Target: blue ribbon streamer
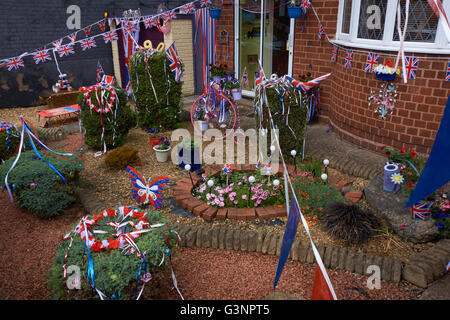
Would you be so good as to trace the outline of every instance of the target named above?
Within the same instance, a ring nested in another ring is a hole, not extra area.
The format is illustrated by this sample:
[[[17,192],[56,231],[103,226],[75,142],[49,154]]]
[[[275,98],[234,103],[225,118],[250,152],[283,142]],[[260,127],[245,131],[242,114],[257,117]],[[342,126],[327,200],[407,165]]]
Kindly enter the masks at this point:
[[[137,277],[136,284],[134,291],[134,297],[136,298],[137,289],[140,277],[143,264],[144,264],[144,268],[145,274],[147,271],[147,262],[145,260],[145,255],[144,255],[140,264],[140,265]]]

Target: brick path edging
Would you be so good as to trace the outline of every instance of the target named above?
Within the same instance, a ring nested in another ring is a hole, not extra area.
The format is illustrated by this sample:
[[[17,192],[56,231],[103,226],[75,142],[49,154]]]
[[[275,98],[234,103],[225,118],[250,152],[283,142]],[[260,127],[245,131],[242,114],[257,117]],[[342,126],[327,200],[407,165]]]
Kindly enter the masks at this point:
[[[191,191],[195,188],[192,184],[196,185],[203,180],[195,174],[191,174],[192,178],[192,183],[188,174],[178,182],[174,190],[174,199],[177,204],[196,215],[208,221],[215,219],[220,220],[230,219],[234,220],[249,221],[256,219],[263,220],[269,220],[274,218],[287,216],[286,206],[269,206],[253,208],[215,208],[208,205],[203,201],[193,196]],[[231,165],[232,171],[241,172],[255,172],[255,167],[252,165]],[[363,196],[362,192],[349,191],[344,196],[355,203],[359,201]],[[349,184],[344,181],[339,181],[330,177],[329,183],[336,186],[339,191]],[[213,176],[218,175],[222,169],[218,166],[212,166],[204,169],[206,174],[212,173]],[[294,165],[287,165],[288,172],[294,172]],[[281,165],[277,174],[283,175],[284,169]]]

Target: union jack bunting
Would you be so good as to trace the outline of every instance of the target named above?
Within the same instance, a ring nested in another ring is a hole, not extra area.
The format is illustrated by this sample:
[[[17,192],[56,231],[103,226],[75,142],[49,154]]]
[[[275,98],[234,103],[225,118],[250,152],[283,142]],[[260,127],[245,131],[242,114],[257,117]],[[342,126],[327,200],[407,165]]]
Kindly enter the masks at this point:
[[[179,83],[181,80],[182,74],[181,65],[181,61],[179,57],[174,43],[172,43],[172,45],[166,50],[166,54],[169,61],[170,65],[169,64],[170,69],[174,75],[175,79],[175,81]]]
[[[410,79],[415,79],[416,77],[417,70],[418,66],[419,58],[415,57],[414,57],[409,56],[405,57],[405,68],[407,72],[407,78]]]
[[[99,61],[98,61],[96,73],[96,76],[97,82],[101,82],[103,78],[103,77],[105,74],[101,65]]]
[[[169,11],[165,13],[163,13],[163,19],[165,22],[169,21],[173,19],[176,19],[176,15],[175,10],[170,10],[172,11]]]
[[[262,69],[261,65],[259,61],[258,70],[257,76],[255,80],[255,87],[262,83],[262,82],[266,80],[263,68]]]
[[[122,40],[124,51],[124,56],[125,64],[124,62],[125,70],[125,78],[123,79],[124,83],[125,90],[131,98],[133,91],[131,85],[129,69],[129,62],[132,56],[136,51],[138,47],[136,44],[139,42],[139,35],[140,31],[139,27],[139,23],[134,24],[133,21],[123,20],[122,27],[122,36],[123,34]]]
[[[323,25],[320,25],[318,34],[318,38],[320,41],[323,37],[327,36],[326,35]]]
[[[209,0],[201,0],[200,3],[201,7],[204,7],[211,3],[211,1]]]
[[[301,3],[300,7],[302,8],[304,14],[306,14],[308,10],[311,5],[311,4],[310,0],[302,0]]]
[[[105,43],[106,44],[107,44],[112,41],[118,40],[119,39],[117,34],[115,30],[114,31],[106,32],[103,36]]]
[[[94,37],[90,37],[92,38],[87,38],[83,40],[81,40],[80,45],[81,46],[83,51],[89,50],[90,49],[96,47],[96,43],[94,39]]]
[[[447,64],[446,78],[445,81],[450,81],[450,59]]]
[[[365,67],[365,72],[373,73],[374,66],[378,64],[379,58],[379,54],[377,53],[370,52],[368,55]]]
[[[332,62],[336,62],[337,60],[338,46],[334,45],[333,44],[333,49],[331,59]]]
[[[75,32],[71,34],[66,37],[71,41],[69,42],[74,43],[76,40],[77,36],[77,32]]]
[[[180,8],[180,13],[189,14],[194,12],[195,10],[195,4],[191,2],[192,3],[187,3],[187,4]]]
[[[8,69],[8,71],[16,70],[21,68],[24,67],[24,62],[22,57],[12,57],[14,58],[6,59],[5,64]]]
[[[57,48],[61,46],[63,41],[63,39],[58,40],[54,41],[53,40],[52,45]]]
[[[349,49],[348,48],[345,60],[345,68],[347,69],[351,69],[353,57],[353,50]]]
[[[89,26],[84,28],[83,29],[83,30],[85,34],[86,37],[89,37],[90,36],[91,28],[93,27]]]
[[[105,32],[106,28],[106,26],[105,19],[102,20],[97,23],[97,24],[102,31],[103,32]]]
[[[424,220],[428,219],[431,213],[433,203],[431,202],[420,201],[418,204],[411,206],[411,215],[413,219]]]
[[[305,82],[300,81],[286,75],[284,78],[291,82],[294,87],[298,90],[304,93],[308,92],[310,89],[319,84],[330,76],[331,76],[331,73],[324,75],[312,80]]]
[[[50,53],[48,51],[50,50],[40,50],[33,53],[32,53],[34,61],[37,64],[52,60],[51,57]]]
[[[146,29],[148,29],[152,27],[157,25],[157,17],[147,17],[144,21],[144,25]]]
[[[75,53],[74,49],[72,44],[67,44],[69,45],[62,45],[61,47],[57,48],[56,49],[57,53],[58,53],[60,58],[66,56],[68,56]]]

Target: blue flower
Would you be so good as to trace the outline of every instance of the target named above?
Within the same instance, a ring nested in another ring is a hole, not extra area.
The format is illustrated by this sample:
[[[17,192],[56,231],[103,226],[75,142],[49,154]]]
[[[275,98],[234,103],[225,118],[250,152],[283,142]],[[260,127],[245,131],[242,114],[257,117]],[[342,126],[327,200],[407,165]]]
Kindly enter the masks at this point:
[[[170,142],[167,140],[164,142],[166,146],[170,146]]]
[[[445,229],[445,225],[441,222],[436,222],[436,224],[435,224],[437,227],[439,231],[444,231]]]

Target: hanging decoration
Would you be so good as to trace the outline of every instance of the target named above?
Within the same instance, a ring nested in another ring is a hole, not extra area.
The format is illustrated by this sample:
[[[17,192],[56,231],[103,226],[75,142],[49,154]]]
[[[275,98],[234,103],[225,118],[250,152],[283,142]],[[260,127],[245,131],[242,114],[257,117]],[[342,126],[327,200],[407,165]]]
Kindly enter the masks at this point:
[[[100,63],[100,62],[99,60],[97,64],[96,77],[97,83],[101,82],[103,78],[105,75],[105,74],[102,67]]]
[[[346,54],[345,63],[344,65],[346,69],[351,69],[353,58],[353,51],[352,49],[348,49]]]
[[[124,57],[125,61],[124,60],[125,72],[125,91],[127,92],[128,96],[132,96],[132,90],[130,78],[130,68],[129,63],[130,59],[137,49],[137,44],[139,40],[139,34],[140,32],[139,27],[139,23],[135,23],[129,20],[124,20],[122,28],[123,36]]]
[[[177,52],[175,45],[175,43],[172,43],[170,47],[166,50],[166,54],[169,61],[170,65],[169,64],[170,69],[174,75],[175,79],[175,80],[178,84],[181,80],[182,74],[182,64]]]
[[[446,76],[445,81],[450,81],[450,59],[447,63],[447,65]]]
[[[333,45],[333,47],[331,59],[332,62],[336,62],[337,60],[337,56],[339,47],[335,45]]]
[[[377,79],[379,79],[385,81],[391,81],[395,79],[396,75],[401,73],[401,69],[400,68],[396,68],[390,59],[389,59],[384,63],[386,64],[376,64],[373,68],[373,73],[375,73]]]
[[[83,40],[81,40],[80,45],[83,51],[89,50],[90,49],[96,47],[96,43],[94,39],[95,38],[87,38]]]
[[[374,68],[378,63],[379,59],[379,55],[378,53],[370,52],[368,55],[364,71],[369,73],[373,73],[374,72]]]
[[[379,114],[379,118],[385,120],[387,115],[392,115],[398,95],[397,90],[397,85],[385,81],[381,83],[381,88],[377,95],[372,89],[368,98],[369,102],[369,108],[373,105],[375,106],[374,113]]]
[[[326,36],[325,30],[323,26],[324,25],[320,25],[318,35],[318,39],[321,40]]]
[[[415,57],[414,57],[409,56],[405,57],[405,66],[404,66],[406,73],[407,79],[415,79],[416,77],[417,72],[418,68],[419,58]]]
[[[52,60],[50,55],[49,50],[40,50],[38,51],[33,53],[33,59],[36,64],[44,63],[44,62]]]

